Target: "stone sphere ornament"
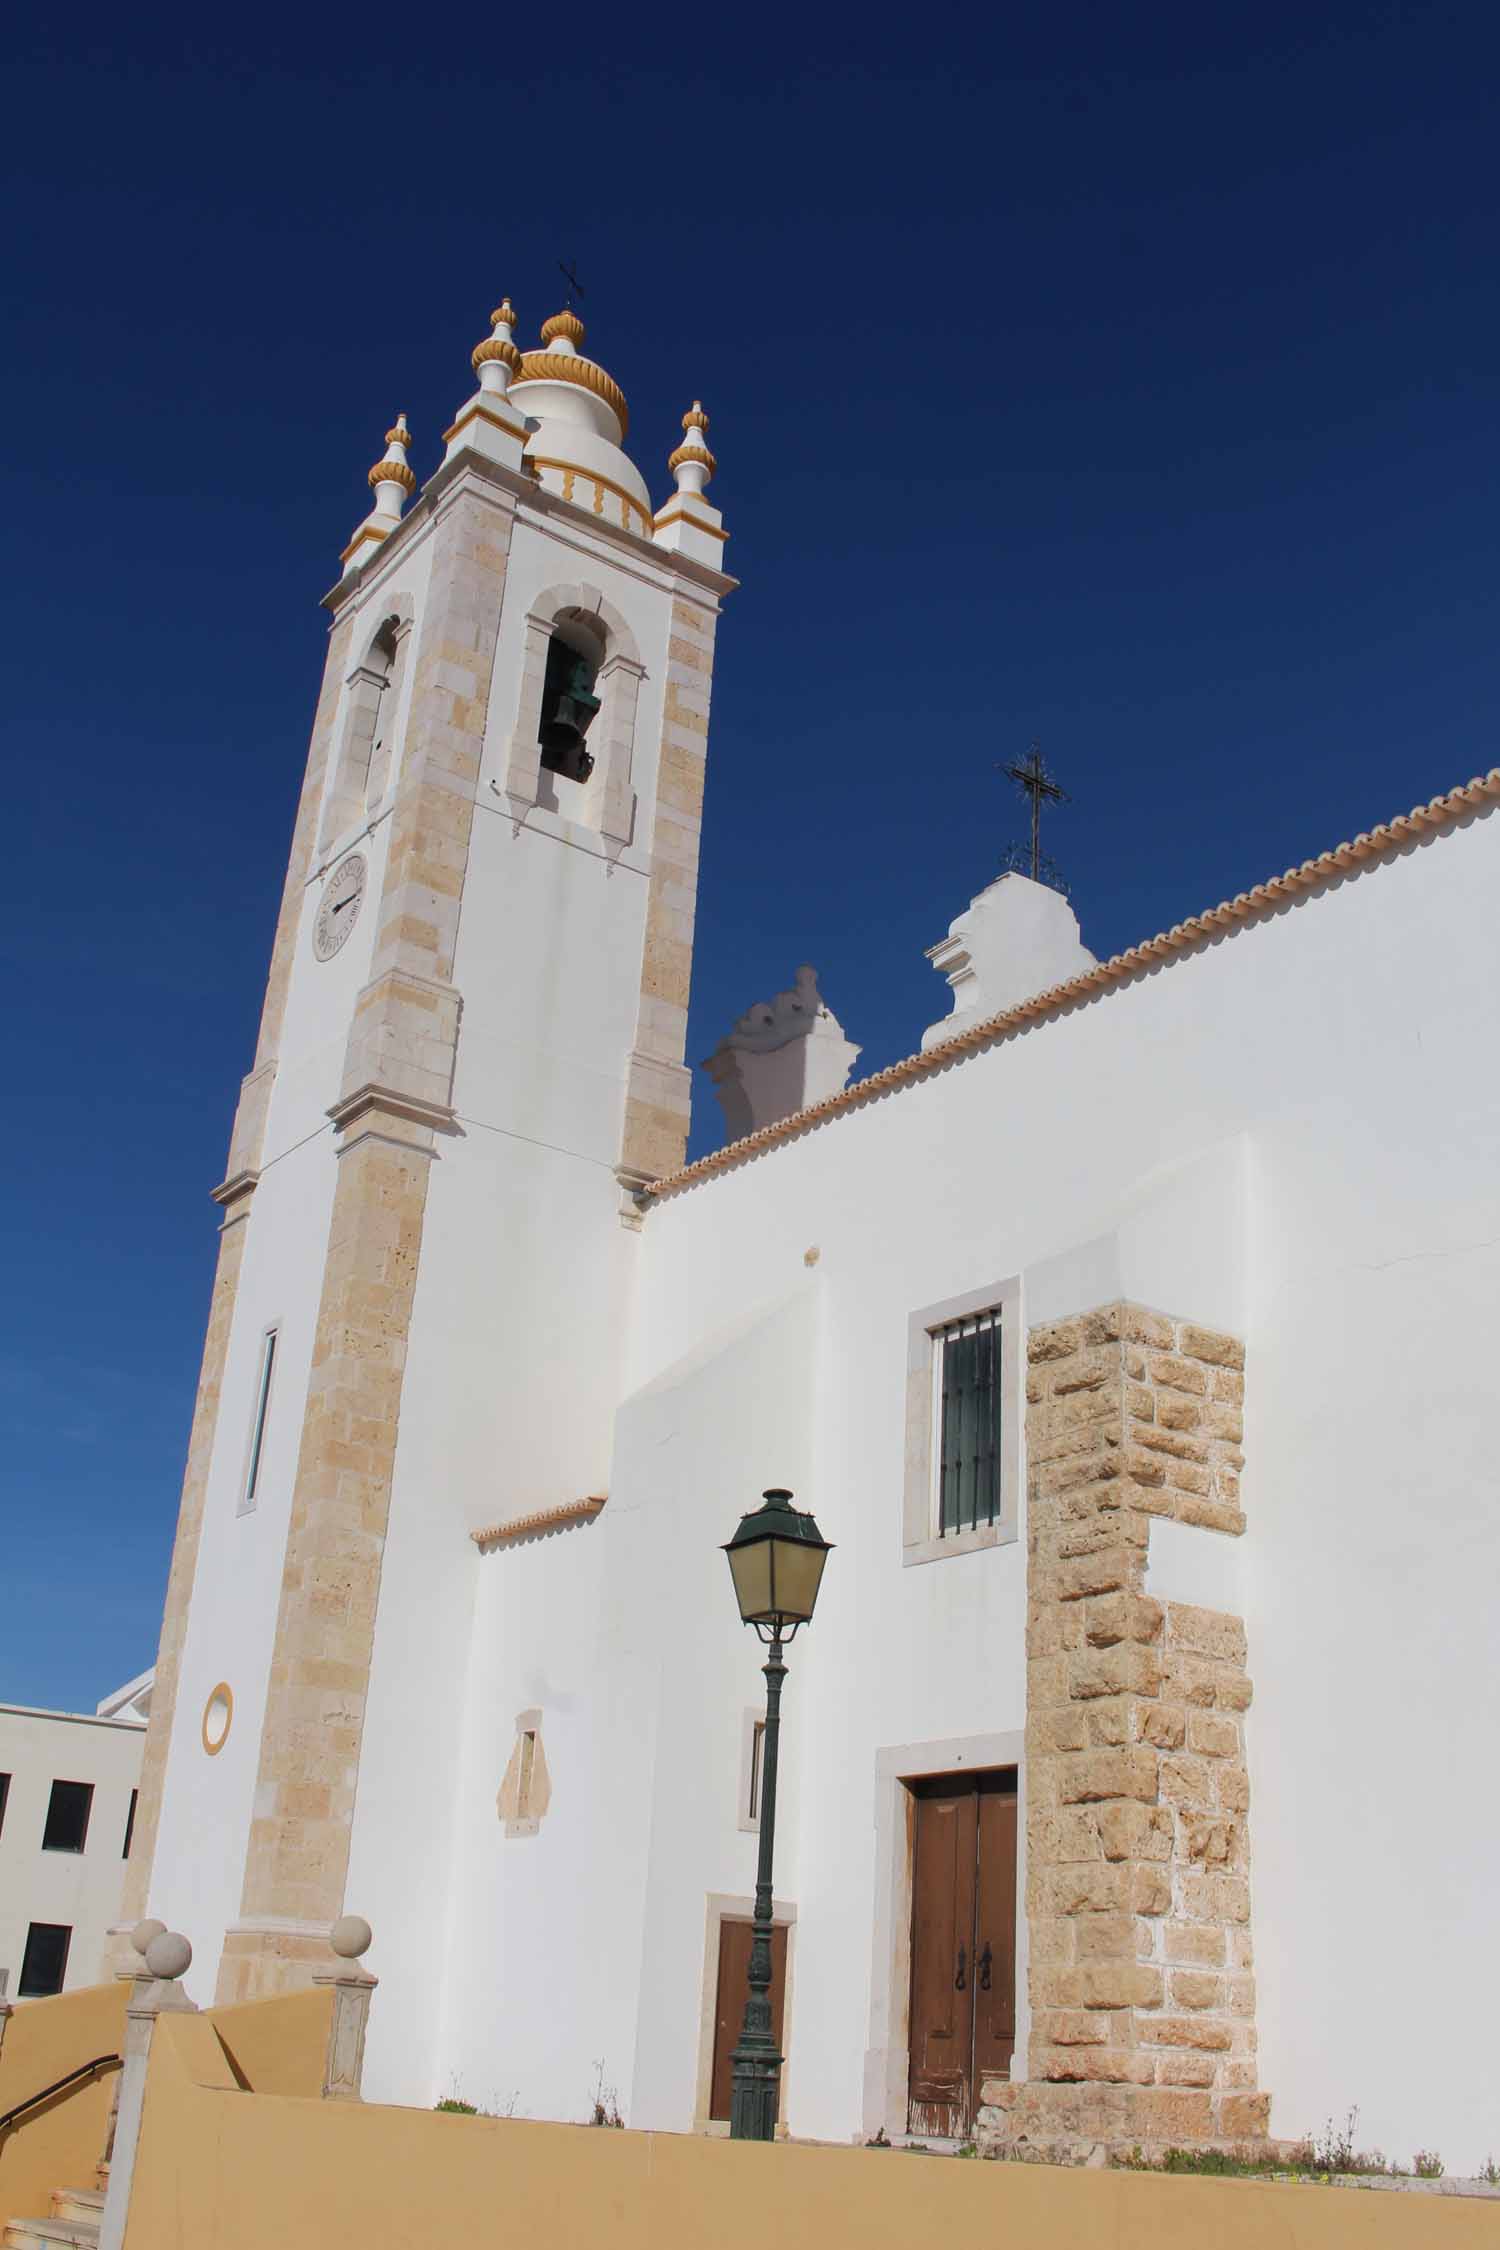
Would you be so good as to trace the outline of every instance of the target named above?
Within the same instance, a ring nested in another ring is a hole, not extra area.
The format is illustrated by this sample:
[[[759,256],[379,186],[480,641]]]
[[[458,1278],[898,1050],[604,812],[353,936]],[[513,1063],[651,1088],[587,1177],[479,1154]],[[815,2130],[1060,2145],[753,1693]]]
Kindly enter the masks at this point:
[[[146,1965],[152,1976],[158,1980],[169,1981],[181,1978],[192,1962],[192,1948],[188,1939],[182,1934],[163,1929],[151,1939],[146,1951]]]
[[[332,1925],[329,1941],[333,1952],[341,1958],[351,1960],[359,1959],[371,1946],[373,1934],[370,1924],[363,1918],[356,1915],[344,1915]]]
[[[149,1918],[139,1921],[130,1932],[130,1941],[134,1950],[144,1958],[154,1938],[166,1934],[166,1925],[158,1919]]]

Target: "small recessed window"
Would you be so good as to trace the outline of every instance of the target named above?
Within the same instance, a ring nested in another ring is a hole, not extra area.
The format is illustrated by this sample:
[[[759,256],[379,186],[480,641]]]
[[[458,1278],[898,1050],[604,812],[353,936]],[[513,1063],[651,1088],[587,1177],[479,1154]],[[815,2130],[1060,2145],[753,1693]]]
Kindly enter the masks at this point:
[[[82,1853],[85,1849],[94,1792],[94,1784],[64,1780],[53,1781],[41,1848],[48,1851]]]
[[[1001,1447],[1001,1319],[998,1307],[955,1322],[936,1333],[934,1340],[934,1379],[939,1398],[938,1447],[937,1534],[941,1539],[995,1524],[1001,1513],[1002,1458]]]
[[[0,1773],[0,1832],[3,1832],[5,1814],[11,1778],[8,1773]]]
[[[279,1331],[274,1327],[267,1330],[263,1338],[241,1511],[247,1511],[255,1507],[260,1481]]]
[[[18,1987],[18,1997],[39,1997],[55,1995],[63,1988],[72,1933],[71,1926],[31,1923],[28,1929]]]
[[[912,1313],[908,1321],[905,1466],[901,1522],[903,1563],[922,1564],[1013,1544],[1018,1536],[1021,1475],[1022,1385],[1019,1342],[1024,1336],[1018,1282],[1012,1278]]]
[[[122,1858],[127,1860],[130,1855],[139,1796],[139,1789],[132,1789],[124,1835]]]

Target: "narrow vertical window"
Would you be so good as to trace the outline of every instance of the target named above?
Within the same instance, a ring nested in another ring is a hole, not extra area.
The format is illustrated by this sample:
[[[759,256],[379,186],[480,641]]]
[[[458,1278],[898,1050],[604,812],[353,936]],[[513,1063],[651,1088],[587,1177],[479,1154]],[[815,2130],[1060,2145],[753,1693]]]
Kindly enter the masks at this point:
[[[55,1995],[63,1989],[72,1932],[71,1926],[31,1923],[28,1928],[18,1986],[18,1997],[41,1997]]]
[[[1001,1323],[998,1309],[960,1320],[938,1332],[935,1371],[940,1388],[940,1434],[938,1468],[938,1534],[943,1537],[995,1524],[1001,1511]]]
[[[42,1842],[42,1850],[82,1854],[85,1848],[94,1792],[94,1784],[64,1780],[53,1780]]]
[[[536,1733],[534,1729],[523,1730],[521,1738],[521,1752],[518,1795],[519,1813],[522,1818],[530,1817],[536,1746]]]
[[[139,1789],[132,1789],[123,1843],[122,1858],[129,1859],[137,1810],[139,1793]]]
[[[3,1833],[5,1814],[11,1777],[8,1773],[0,1773],[0,1833]]]
[[[264,1335],[241,1512],[254,1508],[258,1491],[279,1331],[273,1327]]]

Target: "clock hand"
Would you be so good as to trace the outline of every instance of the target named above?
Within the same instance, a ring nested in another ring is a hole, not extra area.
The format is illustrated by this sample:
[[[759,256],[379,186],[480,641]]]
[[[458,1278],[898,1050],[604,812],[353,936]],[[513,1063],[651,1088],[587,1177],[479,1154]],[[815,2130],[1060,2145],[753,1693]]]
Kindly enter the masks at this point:
[[[335,903],[330,910],[334,914],[343,911],[355,902],[360,894],[356,892]]]

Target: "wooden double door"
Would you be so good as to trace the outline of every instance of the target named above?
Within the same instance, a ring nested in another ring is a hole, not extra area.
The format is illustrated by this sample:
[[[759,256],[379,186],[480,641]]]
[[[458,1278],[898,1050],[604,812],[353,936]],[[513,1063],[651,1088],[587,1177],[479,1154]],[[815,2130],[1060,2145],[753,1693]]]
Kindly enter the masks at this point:
[[[965,2138],[970,2129],[984,2076],[1008,2073],[1014,2049],[1017,1818],[1016,1771],[1008,1769],[965,1777],[946,1776],[914,1783],[908,2131],[918,2135]]]

